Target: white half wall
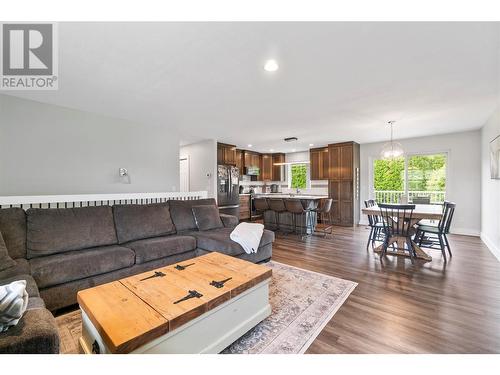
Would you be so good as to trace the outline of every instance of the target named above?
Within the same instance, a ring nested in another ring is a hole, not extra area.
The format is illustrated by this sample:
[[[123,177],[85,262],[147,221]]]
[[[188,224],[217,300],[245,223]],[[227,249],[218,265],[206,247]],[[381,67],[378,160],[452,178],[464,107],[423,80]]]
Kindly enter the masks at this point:
[[[453,233],[479,236],[481,229],[481,130],[399,140],[406,153],[432,153],[447,152],[448,156],[446,191],[446,199],[455,202],[457,206],[454,216],[451,231]],[[361,158],[360,175],[361,184],[360,189],[360,206],[364,207],[364,200],[371,199],[373,190],[373,161],[379,157],[383,142],[378,143],[361,144],[360,149]],[[361,214],[361,224],[367,224],[366,216]]]
[[[216,194],[217,174],[217,141],[210,139],[180,147],[179,154],[179,159],[188,158],[189,162],[189,191],[208,191],[208,197],[217,198]]]
[[[164,124],[152,125],[142,124],[18,98],[6,95],[0,95],[0,196],[24,195],[116,193],[177,191],[179,187],[179,136],[177,131]],[[130,184],[121,182],[117,170],[121,167],[126,168],[130,175]]]
[[[495,256],[500,260],[500,180],[491,179],[490,168],[490,142],[496,137],[500,135],[500,106],[481,130],[481,144],[482,148],[481,157],[481,170],[482,174],[481,181],[482,181],[481,188],[481,238]]]

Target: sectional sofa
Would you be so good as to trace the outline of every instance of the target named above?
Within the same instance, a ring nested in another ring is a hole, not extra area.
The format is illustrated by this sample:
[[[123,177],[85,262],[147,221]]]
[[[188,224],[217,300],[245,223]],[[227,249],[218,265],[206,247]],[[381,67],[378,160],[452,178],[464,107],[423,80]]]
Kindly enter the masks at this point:
[[[57,209],[34,209],[8,208],[0,209],[0,229],[10,257],[15,261],[15,265],[0,272],[0,285],[16,280],[27,280],[27,290],[30,298],[27,311],[18,325],[0,334],[0,353],[59,353],[59,339],[54,318],[50,312],[75,304],[77,291],[128,276],[189,259],[209,252],[216,251],[257,263],[269,260],[272,254],[273,232],[265,230],[257,253],[247,254],[240,245],[229,238],[231,231],[239,223],[235,216],[219,214],[217,210],[208,209],[193,215],[201,206],[216,206],[215,199],[186,200],[172,200],[164,203],[85,207]]]

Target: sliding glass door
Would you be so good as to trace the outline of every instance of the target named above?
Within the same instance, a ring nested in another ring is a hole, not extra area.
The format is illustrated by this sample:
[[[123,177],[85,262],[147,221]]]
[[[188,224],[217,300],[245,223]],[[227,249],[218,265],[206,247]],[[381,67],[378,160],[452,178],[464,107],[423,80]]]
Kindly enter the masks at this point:
[[[374,160],[373,169],[373,192],[372,196],[378,203],[398,203],[403,195],[407,196],[409,202],[424,204],[442,203],[445,199],[446,189],[446,179],[447,157],[447,153],[438,153],[434,154],[410,154],[405,157],[391,160],[384,160],[380,159]]]

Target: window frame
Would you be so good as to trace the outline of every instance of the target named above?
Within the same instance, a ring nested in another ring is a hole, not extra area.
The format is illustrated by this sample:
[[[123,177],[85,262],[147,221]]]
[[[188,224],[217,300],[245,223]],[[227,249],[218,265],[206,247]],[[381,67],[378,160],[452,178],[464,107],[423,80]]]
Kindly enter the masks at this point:
[[[449,199],[448,195],[450,176],[450,171],[449,167],[450,161],[450,150],[438,150],[436,151],[414,152],[408,152],[404,154],[404,193],[407,197],[409,196],[408,183],[408,168],[409,158],[416,156],[427,156],[439,154],[444,154],[446,157],[445,178],[446,180],[444,193],[445,195],[445,199]],[[377,156],[377,157],[370,157],[369,182],[369,199],[375,199],[375,195],[374,178],[375,177],[374,168],[375,160],[379,160],[381,158]]]

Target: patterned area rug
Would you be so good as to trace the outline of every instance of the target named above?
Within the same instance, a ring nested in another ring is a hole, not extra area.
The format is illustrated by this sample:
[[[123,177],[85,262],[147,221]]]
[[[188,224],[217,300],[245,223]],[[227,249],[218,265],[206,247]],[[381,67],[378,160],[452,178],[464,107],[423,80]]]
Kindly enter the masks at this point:
[[[223,353],[288,354],[304,353],[356,286],[355,282],[349,281],[271,261],[265,264],[273,269],[273,276],[270,288],[270,299],[272,307],[272,314],[223,351]],[[81,316],[79,311],[75,311],[56,318],[61,336],[61,353],[78,353],[78,339],[81,334]]]

